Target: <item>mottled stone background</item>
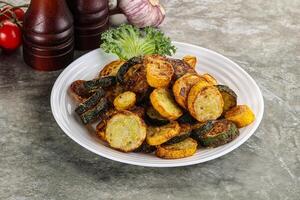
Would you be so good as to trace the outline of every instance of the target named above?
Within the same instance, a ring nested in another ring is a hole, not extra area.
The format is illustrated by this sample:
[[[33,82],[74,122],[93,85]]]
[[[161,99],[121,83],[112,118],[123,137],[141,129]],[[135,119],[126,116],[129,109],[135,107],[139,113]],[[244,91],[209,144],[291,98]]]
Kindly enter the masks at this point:
[[[0,200],[34,200],[47,199],[56,200],[83,199],[87,200],[98,199],[189,199],[209,199],[290,200],[300,200],[300,134],[299,130],[300,102],[299,90],[300,72],[300,0],[162,0],[168,13],[162,28],[172,39],[187,42],[209,48],[223,54],[236,62],[256,80],[263,92],[265,103],[265,111],[264,118],[257,132],[242,146],[225,156],[209,162],[187,167],[164,169],[137,167],[119,163],[98,156],[84,149],[67,137],[57,125],[52,116],[49,103],[50,90],[60,71],[45,73],[34,71],[24,64],[19,52],[9,56],[0,55]],[[12,2],[24,2],[20,0]]]

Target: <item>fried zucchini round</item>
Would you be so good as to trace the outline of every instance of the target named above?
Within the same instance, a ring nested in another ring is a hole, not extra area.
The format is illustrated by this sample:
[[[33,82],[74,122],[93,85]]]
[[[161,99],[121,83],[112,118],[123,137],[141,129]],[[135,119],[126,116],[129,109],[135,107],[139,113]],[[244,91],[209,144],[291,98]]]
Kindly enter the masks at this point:
[[[224,114],[229,110],[237,105],[237,97],[236,93],[227,86],[223,85],[219,85],[215,86],[217,87],[221,94],[224,102],[223,113]]]
[[[136,95],[135,93],[130,91],[127,91],[122,93],[115,98],[113,103],[116,109],[119,110],[126,110],[134,106],[136,102]]]
[[[163,117],[151,106],[149,106],[146,111],[146,122],[147,122],[151,125],[158,126],[165,125],[169,123],[169,120]]]
[[[153,91],[150,95],[150,99],[151,103],[154,108],[154,109],[158,111],[160,115],[170,120],[175,120],[181,116],[183,114],[180,108],[175,101],[168,90],[169,89],[163,88],[159,88],[154,90]]]
[[[169,63],[165,57],[158,55],[148,55],[150,56],[145,56],[144,61],[144,65],[146,68],[146,76],[148,84],[152,87],[156,88],[167,87],[172,79],[174,72],[173,66]]]
[[[189,55],[185,55],[187,56],[184,56],[182,60],[188,64],[190,64],[188,65],[194,69],[195,69],[197,62],[197,58],[195,56]]]
[[[197,142],[191,138],[188,138],[178,143],[173,144],[169,145],[164,145],[158,146],[156,151],[155,153],[158,157],[166,159],[175,159],[187,157],[191,156],[196,152],[197,148]]]
[[[104,66],[104,68],[100,71],[99,76],[100,77],[112,76],[116,76],[118,72],[118,71],[120,68],[125,62],[124,60],[117,60],[113,61]]]
[[[169,145],[170,144],[174,144],[182,141],[186,139],[190,136],[192,129],[191,130],[191,125],[187,124],[180,124],[180,133],[163,144]]]
[[[188,73],[196,73],[196,71],[191,67],[190,67],[188,63],[184,62],[185,61],[178,59],[170,58],[168,59],[169,61],[172,65],[174,69],[174,72],[173,81],[175,81],[179,78]]]
[[[108,142],[111,147],[119,150],[124,152],[128,152],[132,151],[136,149],[142,144],[146,137],[147,129],[146,131],[146,126],[142,119],[140,117],[133,113],[128,111],[121,111],[123,112],[119,112],[110,119],[109,120],[106,127],[105,133],[107,142]]]
[[[221,115],[223,111],[223,106],[224,104],[222,96],[218,90],[215,86],[208,86],[200,88],[200,92],[198,89],[198,92],[192,91],[194,87],[192,88],[190,93],[188,99],[188,106],[190,114],[196,119],[200,122],[204,122],[208,120],[212,120],[216,119],[221,116]],[[197,85],[196,88],[197,90]]]
[[[217,147],[225,144],[230,142],[236,138],[239,134],[239,131],[234,123],[228,120],[224,119],[223,120],[209,121],[204,125],[198,129],[193,130],[192,137],[193,138],[199,142],[202,146],[207,147]]]
[[[187,99],[189,92],[193,85],[194,85],[199,82],[202,78],[200,77],[196,74],[187,74],[176,80],[172,88],[175,99],[178,104],[182,107],[186,109],[187,107]]]
[[[180,133],[180,127],[178,123],[179,122],[173,121],[168,124],[163,126],[156,127],[158,126],[148,126],[147,131],[147,135],[146,140],[148,144],[153,146],[162,144],[170,139],[174,137]]]
[[[207,73],[206,73],[201,76],[211,85],[217,85],[217,80],[211,75]]]
[[[225,119],[229,120],[236,124],[238,128],[241,128],[246,126],[252,123],[255,119],[255,115],[251,109],[251,108],[246,105],[239,105],[234,107],[225,113]]]

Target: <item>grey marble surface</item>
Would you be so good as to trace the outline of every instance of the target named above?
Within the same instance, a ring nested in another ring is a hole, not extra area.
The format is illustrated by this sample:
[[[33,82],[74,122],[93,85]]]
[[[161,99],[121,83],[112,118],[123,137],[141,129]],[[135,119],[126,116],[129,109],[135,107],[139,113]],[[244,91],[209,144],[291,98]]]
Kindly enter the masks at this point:
[[[300,134],[299,130],[300,110],[300,91],[299,87],[300,75],[300,0],[164,0],[167,16],[162,28],[173,40],[183,41],[209,48],[223,54],[236,62],[256,80],[263,92],[265,103],[265,112],[263,120],[259,128],[253,136],[239,148],[221,158],[205,163],[187,167],[166,169],[138,167],[119,163],[98,156],[84,149],[67,137],[58,126],[52,116],[49,101],[50,92],[54,82],[61,71],[47,73],[34,71],[23,63],[20,51],[10,56],[0,54],[0,199],[6,200],[65,199],[83,199],[88,200],[99,199],[211,199],[288,200],[300,200]]]

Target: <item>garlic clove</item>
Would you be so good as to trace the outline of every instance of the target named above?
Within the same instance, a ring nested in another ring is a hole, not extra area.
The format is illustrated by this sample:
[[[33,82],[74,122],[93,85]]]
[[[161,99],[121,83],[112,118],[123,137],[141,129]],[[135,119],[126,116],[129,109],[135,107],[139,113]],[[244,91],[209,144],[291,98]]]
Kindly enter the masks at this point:
[[[128,23],[126,16],[123,14],[113,14],[115,15],[111,15],[109,18],[109,21],[111,25],[116,26],[118,26],[125,23]]]

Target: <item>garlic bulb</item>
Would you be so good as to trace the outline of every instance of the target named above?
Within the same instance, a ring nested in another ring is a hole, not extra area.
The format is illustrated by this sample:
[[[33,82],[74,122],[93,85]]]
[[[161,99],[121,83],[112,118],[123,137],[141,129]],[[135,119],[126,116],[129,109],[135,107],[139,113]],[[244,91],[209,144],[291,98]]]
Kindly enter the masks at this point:
[[[126,16],[128,21],[130,23],[139,27],[153,26],[156,27],[160,25],[164,19],[165,17],[165,11],[161,5],[159,4],[159,0],[119,0],[119,7]]]

